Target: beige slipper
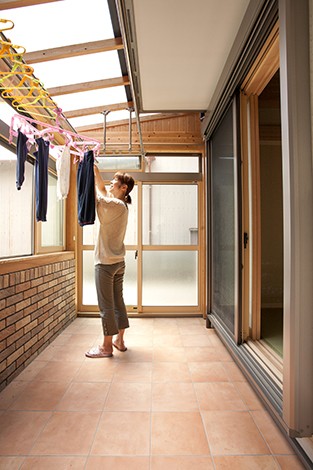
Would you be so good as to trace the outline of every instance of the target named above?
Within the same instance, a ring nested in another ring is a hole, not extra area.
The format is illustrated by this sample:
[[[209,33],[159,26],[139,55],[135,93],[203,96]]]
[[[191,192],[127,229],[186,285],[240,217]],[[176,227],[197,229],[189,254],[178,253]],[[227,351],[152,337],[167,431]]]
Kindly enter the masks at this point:
[[[108,358],[113,356],[113,353],[109,353],[105,351],[99,345],[97,346],[92,348],[88,351],[85,354],[86,357],[91,358]]]

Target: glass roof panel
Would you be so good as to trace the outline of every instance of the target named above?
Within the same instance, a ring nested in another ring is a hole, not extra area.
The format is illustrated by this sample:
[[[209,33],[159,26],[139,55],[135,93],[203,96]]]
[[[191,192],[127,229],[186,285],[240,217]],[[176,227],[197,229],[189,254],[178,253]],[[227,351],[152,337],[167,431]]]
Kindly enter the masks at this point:
[[[13,108],[6,102],[0,97],[0,119],[8,125],[10,125],[12,116],[18,112]]]
[[[72,84],[117,77],[121,76],[121,70],[119,61],[117,51],[110,51],[99,53],[63,59],[40,63],[32,65],[34,69],[34,75],[43,83],[45,88]]]
[[[83,92],[57,96],[54,99],[58,106],[62,108],[63,111],[76,110],[76,109],[87,108],[97,106],[101,106],[105,107],[105,104],[111,104],[125,102],[127,101],[124,87],[113,87],[104,89],[96,90],[92,90],[87,92]]]
[[[106,39],[114,37],[107,1],[101,0],[63,0],[50,3],[31,6],[13,9],[8,9],[1,12],[1,17],[12,20],[15,24],[14,28],[10,31],[6,31],[6,36],[11,39],[12,43],[26,47],[26,52],[30,52],[45,49],[83,43],[93,41]]]
[[[1,17],[11,20],[15,23],[14,29],[4,32],[13,44],[22,46],[29,52],[107,39],[114,37],[108,5],[106,0],[64,0],[48,3],[1,11]],[[45,89],[61,86],[119,77],[122,75],[117,51],[109,51],[95,54],[67,58],[39,63],[30,64],[34,69],[34,75],[43,85]],[[97,106],[105,106],[111,104],[126,102],[127,98],[124,86],[121,86],[51,97],[57,106],[61,108],[63,112]],[[70,124],[74,127],[103,123],[103,117],[101,113],[69,119]],[[129,115],[128,111],[110,112],[107,118],[107,122],[117,120],[128,119]],[[10,111],[2,112],[3,106],[0,107],[1,117],[9,123],[11,117],[16,111],[5,104]]]
[[[104,120],[103,114],[98,113],[100,114],[96,114],[88,116],[73,118],[69,119],[70,124],[75,128],[80,127],[87,125],[99,124],[103,124]],[[129,120],[129,112],[126,110],[122,110],[114,112],[108,114],[106,120],[108,122],[123,120]],[[132,113],[132,118],[135,118],[135,113]]]

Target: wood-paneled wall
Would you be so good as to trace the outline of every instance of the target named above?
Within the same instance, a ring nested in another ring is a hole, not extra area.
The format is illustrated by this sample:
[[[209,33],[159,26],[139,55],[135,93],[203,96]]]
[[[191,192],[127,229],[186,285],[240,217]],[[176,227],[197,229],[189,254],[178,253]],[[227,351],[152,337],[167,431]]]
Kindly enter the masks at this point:
[[[193,113],[185,114],[162,114],[140,117],[140,124],[142,135],[142,139],[145,153],[151,152],[160,153],[173,152],[175,153],[204,152],[204,145],[200,126],[201,122],[199,113]],[[107,123],[106,130],[106,153],[129,153],[128,147],[129,143],[129,120],[113,122]],[[79,128],[78,131],[93,138],[103,141],[104,131],[102,123]],[[135,153],[140,150],[140,142],[137,124],[133,118],[131,127],[132,139],[132,152]]]

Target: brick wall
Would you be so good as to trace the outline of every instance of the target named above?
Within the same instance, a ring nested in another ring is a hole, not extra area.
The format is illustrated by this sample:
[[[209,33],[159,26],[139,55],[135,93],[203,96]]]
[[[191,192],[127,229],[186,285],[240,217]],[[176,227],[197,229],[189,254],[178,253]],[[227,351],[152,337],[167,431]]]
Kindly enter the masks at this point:
[[[0,391],[12,380],[76,317],[75,294],[75,259],[48,264],[7,274],[0,275]]]

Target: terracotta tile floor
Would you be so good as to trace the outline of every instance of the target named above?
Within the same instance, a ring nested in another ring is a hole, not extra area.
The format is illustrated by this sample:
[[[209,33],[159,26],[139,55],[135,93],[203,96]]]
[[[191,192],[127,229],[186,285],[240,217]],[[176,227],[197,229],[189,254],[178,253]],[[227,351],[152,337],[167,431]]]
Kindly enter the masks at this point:
[[[205,328],[205,323],[201,318],[179,319],[130,319],[131,326],[126,335],[128,350],[125,354],[115,350],[113,358],[89,359],[84,356],[84,352],[101,341],[100,320],[92,318],[78,318],[0,394],[0,469],[45,470],[53,469],[92,470],[102,469],[126,470],[249,470],[300,469],[304,468],[262,405],[214,331]]]

